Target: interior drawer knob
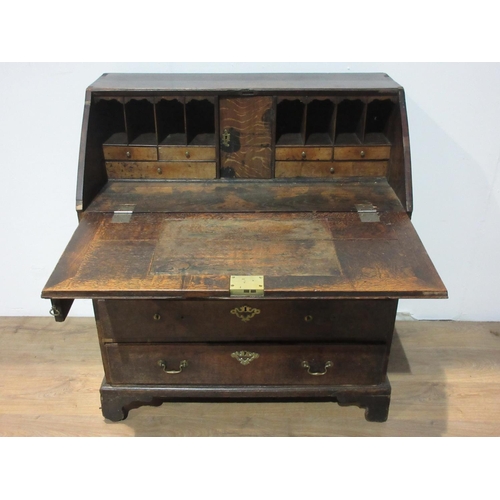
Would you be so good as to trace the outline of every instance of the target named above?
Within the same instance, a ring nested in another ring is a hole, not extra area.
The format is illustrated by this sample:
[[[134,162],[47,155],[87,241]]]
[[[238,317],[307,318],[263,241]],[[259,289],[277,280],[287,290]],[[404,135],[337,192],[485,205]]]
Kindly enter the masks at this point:
[[[189,151],[186,151],[185,154],[186,158],[189,158],[190,156],[190,155]]]
[[[304,150],[301,154],[302,158],[305,159],[306,157],[306,153]]]
[[[158,365],[162,368],[165,373],[170,374],[178,374],[182,372],[184,368],[185,368],[189,365],[188,364],[186,360],[181,361],[179,366],[179,370],[167,370],[167,365],[166,361],[162,360],[158,360]]]
[[[307,373],[313,376],[322,376],[326,374],[328,368],[333,367],[333,362],[329,361],[325,362],[325,367],[323,372],[312,372],[309,364],[306,360],[302,362],[302,367],[306,369],[307,369]]]
[[[360,153],[360,155],[362,158],[365,157],[365,151],[362,150]]]
[[[129,158],[131,157],[131,155],[130,151],[126,151],[126,157]]]

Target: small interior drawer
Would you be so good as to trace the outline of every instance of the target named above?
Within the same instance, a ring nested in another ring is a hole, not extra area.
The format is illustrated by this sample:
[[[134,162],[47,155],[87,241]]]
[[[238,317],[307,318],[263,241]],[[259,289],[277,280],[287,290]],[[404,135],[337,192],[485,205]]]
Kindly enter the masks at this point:
[[[388,161],[342,161],[326,162],[304,161],[279,161],[275,162],[275,178],[323,178],[346,177],[383,177],[387,175],[387,167]]]
[[[123,344],[111,343],[104,345],[107,367],[106,380],[112,384],[145,384],[174,385],[178,384],[257,385],[296,384],[303,385],[359,385],[380,383],[385,379],[386,345],[382,344],[247,344],[243,343],[231,344]]]
[[[191,146],[176,147],[172,146],[161,146],[158,148],[159,152],[159,159],[169,161],[186,161],[209,160],[216,160],[216,152],[215,147]]]
[[[109,179],[215,179],[216,175],[216,162],[162,162],[158,161],[154,162],[116,162],[106,162],[106,168]]]
[[[158,159],[157,148],[148,146],[113,146],[103,145],[104,160],[156,160]]]
[[[275,160],[306,160],[313,161],[322,160],[327,161],[332,159],[333,151],[331,147],[276,147],[275,152]]]
[[[336,146],[334,149],[334,160],[378,160],[389,159],[390,155],[391,147],[389,146]]]

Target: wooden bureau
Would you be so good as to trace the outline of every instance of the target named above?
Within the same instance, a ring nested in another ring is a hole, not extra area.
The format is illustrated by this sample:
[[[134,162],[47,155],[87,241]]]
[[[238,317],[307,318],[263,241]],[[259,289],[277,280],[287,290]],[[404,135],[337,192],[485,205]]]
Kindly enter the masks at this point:
[[[411,223],[412,197],[408,128],[403,88],[385,74],[105,74],[87,89],[78,172],[77,203],[79,225],[41,295],[52,300],[52,312],[57,322],[65,319],[75,298],[92,298],[105,375],[101,390],[103,416],[115,421],[125,418],[130,407],[173,400],[329,400],[365,408],[368,421],[387,420],[391,390],[386,373],[399,298],[444,298],[448,295]]]

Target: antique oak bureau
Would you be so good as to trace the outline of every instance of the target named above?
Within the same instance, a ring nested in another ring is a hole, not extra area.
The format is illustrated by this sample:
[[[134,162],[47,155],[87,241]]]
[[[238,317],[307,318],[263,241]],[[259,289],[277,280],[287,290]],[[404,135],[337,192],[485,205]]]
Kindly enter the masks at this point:
[[[113,421],[125,418],[131,407],[168,401],[233,400],[330,401],[363,407],[368,421],[387,420],[391,389],[386,373],[399,298],[443,298],[448,295],[411,223],[412,195],[408,126],[403,88],[384,74],[105,74],[87,89],[78,169],[77,202],[79,225],[41,295],[52,300],[51,312],[57,321],[65,320],[74,299],[92,298],[105,375],[101,388],[102,414]]]

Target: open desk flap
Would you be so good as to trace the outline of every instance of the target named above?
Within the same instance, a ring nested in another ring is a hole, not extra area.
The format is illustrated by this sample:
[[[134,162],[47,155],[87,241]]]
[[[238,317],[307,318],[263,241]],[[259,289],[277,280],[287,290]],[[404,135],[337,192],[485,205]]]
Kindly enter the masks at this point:
[[[135,297],[146,298],[225,298],[230,296],[230,279],[232,275],[264,275],[265,297],[308,298],[446,298],[447,292],[405,212],[380,212],[379,221],[363,222],[360,212],[221,213],[203,214],[135,213],[125,219],[118,219],[111,213],[86,213],[43,291],[41,297],[54,299]]]

